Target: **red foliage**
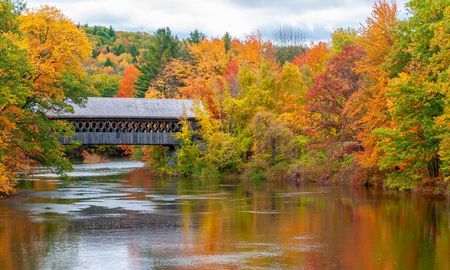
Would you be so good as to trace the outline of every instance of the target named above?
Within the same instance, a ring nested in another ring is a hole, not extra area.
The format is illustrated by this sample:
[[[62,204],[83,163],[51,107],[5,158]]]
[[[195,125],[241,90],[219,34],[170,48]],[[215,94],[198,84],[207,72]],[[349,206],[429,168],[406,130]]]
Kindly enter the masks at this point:
[[[234,97],[236,96],[239,90],[238,74],[239,72],[239,65],[238,61],[234,60],[231,60],[227,65],[227,66],[224,73],[224,78],[228,85],[230,93]]]
[[[312,126],[314,133],[319,131],[326,132],[331,141],[351,141],[354,134],[350,127],[354,120],[345,113],[345,106],[351,95],[360,89],[362,81],[361,75],[355,72],[356,62],[364,56],[363,50],[359,47],[355,45],[346,45],[342,52],[331,59],[326,70],[317,77],[306,95],[308,102],[307,110],[311,113],[313,121]]]
[[[325,111],[341,111],[343,108],[343,101],[347,101],[351,94],[352,94],[358,90],[360,85],[360,75],[355,72],[356,61],[360,59],[364,56],[363,50],[359,47],[355,45],[346,45],[342,52],[331,59],[326,71],[320,74],[315,80],[313,85],[307,93],[306,98],[310,100],[310,103],[308,107],[310,111],[321,112],[326,107]]]

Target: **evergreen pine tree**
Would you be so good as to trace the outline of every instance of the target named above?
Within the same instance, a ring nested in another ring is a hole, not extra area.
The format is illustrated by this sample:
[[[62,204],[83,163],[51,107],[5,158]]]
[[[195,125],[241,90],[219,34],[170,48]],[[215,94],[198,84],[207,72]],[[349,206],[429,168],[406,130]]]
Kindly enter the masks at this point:
[[[160,71],[169,60],[179,54],[179,42],[177,37],[172,35],[170,28],[161,28],[156,31],[149,46],[144,51],[140,62],[138,68],[141,72],[136,83],[136,97],[143,97],[148,89],[150,82],[157,77]]]

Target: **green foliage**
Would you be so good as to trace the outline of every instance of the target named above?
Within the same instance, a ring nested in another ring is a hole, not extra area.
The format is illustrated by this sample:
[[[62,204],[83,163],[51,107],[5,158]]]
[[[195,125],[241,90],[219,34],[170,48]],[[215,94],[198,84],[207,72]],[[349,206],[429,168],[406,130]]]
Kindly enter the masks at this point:
[[[28,87],[32,84],[27,78],[31,76],[32,72],[32,68],[27,59],[27,53],[17,45],[17,36],[12,36],[0,34],[0,72],[2,72],[2,76],[0,76],[0,109],[4,109],[9,104],[22,104],[29,95]]]
[[[225,50],[227,52],[231,49],[231,45],[232,39],[231,35],[227,32],[226,32],[223,37]]]
[[[70,73],[65,73],[61,79],[57,83],[59,88],[63,89],[66,98],[71,100],[77,104],[81,104],[85,101],[87,97],[92,95],[89,83],[88,78],[86,77],[80,80]]]
[[[254,155],[253,159],[263,161],[266,165],[273,166],[282,161],[286,161],[292,158],[294,152],[292,142],[294,136],[291,130],[280,121],[275,114],[269,112],[259,111],[253,118],[251,127],[254,139],[254,144],[253,149]]]
[[[23,6],[22,2],[13,3],[11,0],[1,0],[0,3],[0,33],[3,32],[17,32],[18,28],[18,25],[17,16],[20,12],[22,8],[21,7]]]
[[[396,166],[402,168],[402,170],[389,174],[389,180],[388,185],[398,187],[410,189],[421,179],[427,176],[427,170],[429,162],[436,157],[439,147],[438,129],[434,124],[434,118],[442,113],[443,107],[442,98],[434,95],[428,95],[423,88],[415,86],[407,79],[397,79],[390,89],[388,95],[392,100],[393,106],[391,109],[392,120],[397,123],[396,129],[381,129],[376,132],[382,140],[378,144],[384,154],[380,160],[380,168],[386,170],[393,170]]]
[[[189,38],[187,38],[187,41],[190,43],[198,43],[206,38],[206,36],[205,34],[200,32],[196,29],[189,34]]]
[[[109,67],[113,67],[114,65],[110,59],[109,58],[105,61],[104,66]]]
[[[152,38],[151,44],[145,49],[138,67],[141,72],[136,83],[136,97],[143,97],[150,85],[151,80],[155,79],[159,74],[164,65],[172,58],[178,55],[179,51],[179,42],[177,37],[173,36],[169,28],[163,28],[157,30]]]
[[[121,77],[116,75],[110,75],[102,73],[96,72],[87,76],[85,80],[89,87],[90,91],[90,96],[113,97],[117,95],[118,93]]]
[[[57,10],[46,7],[32,14],[22,15],[20,22],[20,30],[35,33],[37,24],[42,23],[43,28],[48,24],[54,26],[49,30],[58,33],[66,33],[72,37],[65,45],[73,48],[72,42],[77,41],[79,46],[72,51],[65,52],[67,61],[61,60],[55,48],[60,49],[59,44],[55,44],[53,38],[49,38],[45,41],[46,51],[39,51],[39,46],[29,46],[29,42],[36,42],[36,36],[20,33],[17,24],[17,14],[21,7],[12,4],[8,1],[1,1],[0,16],[0,24],[2,28],[0,32],[0,105],[0,180],[0,196],[10,193],[13,189],[14,181],[18,173],[27,173],[31,165],[38,163],[43,166],[48,166],[60,174],[70,169],[71,165],[64,154],[65,147],[59,141],[62,136],[73,136],[72,126],[63,121],[52,121],[47,117],[48,111],[72,110],[70,103],[81,104],[89,93],[87,83],[83,78],[81,66],[90,49],[86,37],[69,21],[64,18]],[[52,33],[48,37],[58,34]],[[45,74],[42,67],[45,66]]]
[[[205,160],[207,164],[211,166],[221,174],[226,174],[239,172],[244,162],[243,158],[245,147],[241,144],[245,141],[240,140],[240,138],[234,137],[229,134],[221,132],[217,132],[208,137],[207,143],[207,149],[205,156]]]
[[[132,56],[134,60],[139,54],[139,51],[137,46],[134,44],[133,44],[128,47],[128,51]]]
[[[439,147],[439,155],[441,159],[442,165],[442,169],[447,181],[450,180],[450,95],[447,95],[445,102],[445,109],[444,114],[437,118],[436,124],[439,129],[439,137],[441,140]]]
[[[154,169],[158,174],[163,175],[174,175],[175,173],[173,167],[169,166],[172,161],[172,158],[169,153],[170,149],[164,146],[148,146],[140,148],[145,152],[138,151],[137,153],[145,159],[149,168]]]
[[[27,58],[27,52],[23,49],[19,47],[19,37],[17,33],[17,20],[13,5],[8,1],[0,1],[0,75],[0,167],[0,197],[5,196],[14,191],[14,187],[16,174],[16,165],[20,164],[20,160],[13,160],[17,150],[11,146],[14,135],[10,132],[17,128],[16,122],[21,111],[14,110],[19,106],[23,106],[30,95],[30,89],[31,83],[29,79],[33,73],[33,68]]]
[[[96,42],[99,46],[104,45],[113,45],[113,44],[116,39],[116,33],[112,27],[111,25],[108,29],[108,27],[100,26],[92,26],[84,25],[83,28],[86,33],[90,36],[94,38]]]
[[[288,46],[278,46],[276,52],[276,57],[278,62],[282,65],[286,63],[287,62],[291,61],[298,55],[305,50],[305,47],[301,46],[295,46],[292,45]]]
[[[402,23],[398,36],[399,41],[395,44],[393,52],[387,62],[387,68],[396,71],[391,74],[397,77],[391,80],[387,95],[388,97],[390,118],[394,125],[390,128],[380,129],[376,132],[382,139],[379,143],[383,153],[379,165],[381,169],[388,170],[388,186],[405,189],[411,189],[424,179],[429,178],[437,179],[442,176],[441,159],[448,160],[446,153],[442,151],[441,144],[448,134],[446,129],[435,124],[437,119],[446,119],[443,115],[448,97],[448,67],[450,63],[448,52],[450,39],[448,21],[450,9],[443,1],[417,1],[413,0],[408,3],[412,13],[411,17]],[[445,167],[444,172],[449,171]]]
[[[357,32],[355,29],[351,28],[337,28],[339,29],[335,30],[331,36],[331,48],[332,54],[337,54],[341,53],[344,46],[355,43],[357,39]]]
[[[193,142],[193,138],[194,134],[190,125],[188,121],[184,120],[182,124],[182,132],[177,133],[176,137],[180,142],[180,147],[177,151],[177,173],[183,176],[187,176],[200,175],[201,171],[204,166],[202,158],[202,153],[197,144]]]
[[[114,50],[114,54],[118,56],[126,52],[126,50],[124,44],[119,44]]]

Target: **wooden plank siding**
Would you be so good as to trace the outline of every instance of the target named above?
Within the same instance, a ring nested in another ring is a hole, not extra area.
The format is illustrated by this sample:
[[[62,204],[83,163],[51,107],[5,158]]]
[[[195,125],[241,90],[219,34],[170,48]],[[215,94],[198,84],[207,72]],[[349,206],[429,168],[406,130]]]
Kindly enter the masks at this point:
[[[146,133],[134,132],[130,133],[120,132],[77,132],[74,137],[68,138],[62,138],[62,144],[69,144],[75,141],[77,141],[84,145],[162,145],[164,146],[177,145],[179,144],[175,137],[173,133]]]

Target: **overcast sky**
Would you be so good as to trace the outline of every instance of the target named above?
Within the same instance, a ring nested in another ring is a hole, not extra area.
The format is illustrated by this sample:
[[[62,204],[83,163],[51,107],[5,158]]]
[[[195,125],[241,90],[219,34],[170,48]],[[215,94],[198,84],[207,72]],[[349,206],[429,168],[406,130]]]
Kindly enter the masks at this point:
[[[261,31],[265,38],[270,38],[274,30],[280,26],[289,25],[301,29],[306,40],[328,40],[330,32],[339,27],[358,27],[370,13],[374,1],[368,0],[158,0],[34,0],[28,0],[28,7],[33,8],[45,4],[55,6],[63,11],[63,13],[77,23],[93,25],[113,26],[117,30],[140,31],[152,32],[157,28],[169,26],[179,37],[185,37],[192,29],[197,29],[211,37],[219,37],[228,32],[235,37],[241,38],[257,30]],[[398,6],[402,16],[404,16],[404,0],[397,0]]]

